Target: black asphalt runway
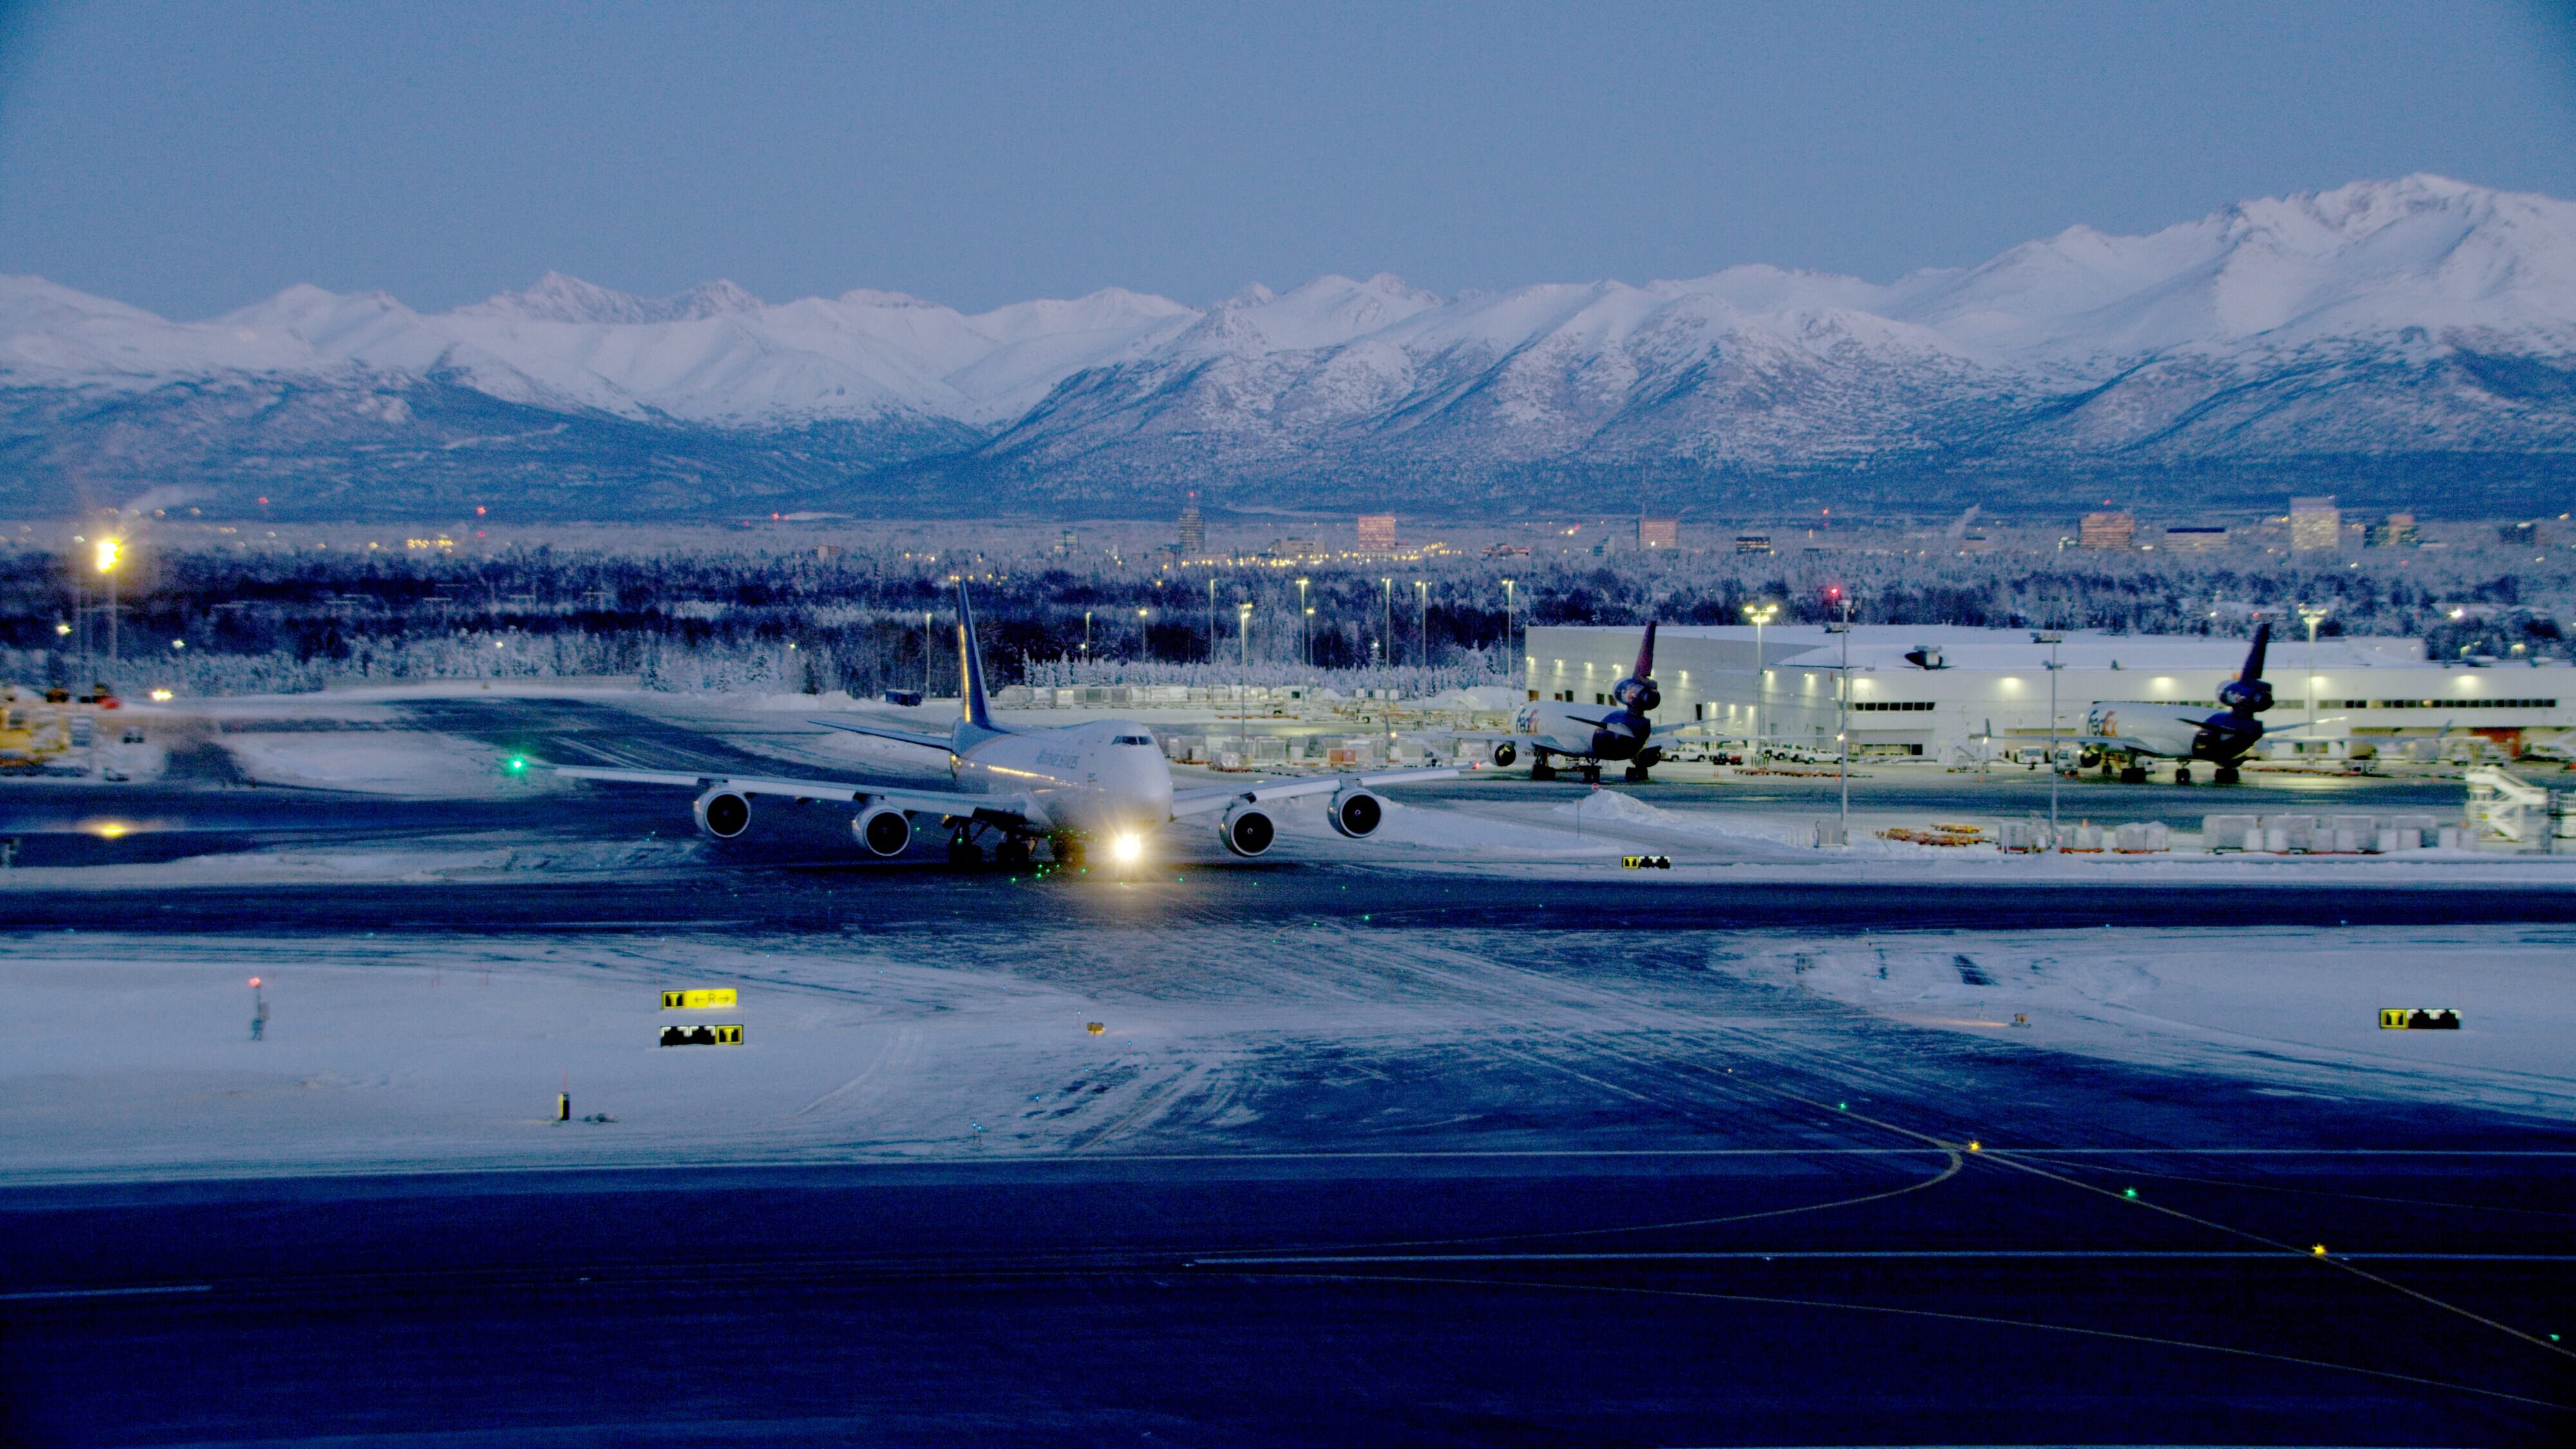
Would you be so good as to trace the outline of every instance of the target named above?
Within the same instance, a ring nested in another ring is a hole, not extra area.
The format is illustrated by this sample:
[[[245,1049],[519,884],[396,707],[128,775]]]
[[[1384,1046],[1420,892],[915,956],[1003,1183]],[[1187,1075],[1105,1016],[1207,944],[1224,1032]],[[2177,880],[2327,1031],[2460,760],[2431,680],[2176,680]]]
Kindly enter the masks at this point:
[[[0,1204],[10,1294],[0,1301],[13,1444],[408,1443],[2114,1443],[2551,1444],[2576,1432],[2576,1375],[2557,1335],[2576,1333],[2576,1136],[2489,1127],[2464,1148],[2456,1114],[2390,1112],[2364,1135],[2433,1149],[1968,1150],[1951,1113],[1879,1100],[1843,1112],[1804,1073],[1735,1087],[1741,1111],[1807,1117],[1831,1144],[1739,1155],[1369,1155],[305,1181],[17,1192]]]

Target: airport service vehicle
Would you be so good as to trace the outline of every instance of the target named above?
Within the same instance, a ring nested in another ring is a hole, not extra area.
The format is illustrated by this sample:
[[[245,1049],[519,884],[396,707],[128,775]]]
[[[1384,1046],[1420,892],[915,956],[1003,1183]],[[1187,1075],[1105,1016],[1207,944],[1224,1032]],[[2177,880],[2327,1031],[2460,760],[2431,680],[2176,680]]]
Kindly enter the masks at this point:
[[[1355,839],[1373,835],[1384,819],[1380,787],[1456,776],[1453,768],[1412,769],[1353,776],[1260,781],[1252,784],[1176,791],[1167,762],[1148,728],[1130,721],[1108,720],[1040,730],[1016,730],[996,724],[989,713],[970,599],[962,581],[958,586],[961,717],[946,735],[824,718],[814,724],[946,753],[954,790],[922,789],[865,783],[565,766],[555,772],[575,778],[691,787],[701,791],[692,808],[699,831],[714,839],[734,839],[749,829],[754,796],[854,803],[853,837],[878,858],[900,855],[912,840],[915,817],[933,819],[950,832],[949,855],[955,865],[981,864],[986,858],[985,836],[995,837],[994,854],[1004,864],[1027,863],[1038,840],[1047,840],[1057,862],[1073,863],[1091,842],[1103,842],[1121,865],[1141,858],[1146,836],[1173,819],[1207,817],[1227,851],[1242,858],[1263,855],[1275,841],[1277,807],[1289,799],[1326,795],[1326,818],[1339,835]]]
[[[1556,778],[1555,758],[1568,759],[1586,783],[1598,784],[1604,762],[1626,761],[1624,777],[1630,784],[1647,782],[1650,768],[1664,756],[1656,737],[1677,735],[1683,727],[1655,724],[1648,716],[1662,702],[1652,674],[1656,624],[1648,622],[1632,674],[1611,687],[1604,703],[1587,704],[1568,700],[1532,700],[1519,711],[1509,731],[1442,730],[1425,734],[1489,744],[1492,764],[1508,768],[1524,749],[1531,753],[1531,779],[1544,781]]]
[[[2167,702],[2111,701],[2093,703],[2088,715],[2089,734],[2069,742],[2127,754],[2131,762],[2120,772],[2125,783],[2144,783],[2148,771],[2141,759],[2156,758],[2175,760],[2174,783],[2192,784],[2192,761],[2212,762],[2216,783],[2233,784],[2239,779],[2239,764],[2265,736],[2265,726],[2256,716],[2274,705],[2273,689],[2263,678],[2269,622],[2258,623],[2240,675],[2218,690],[2219,713]]]

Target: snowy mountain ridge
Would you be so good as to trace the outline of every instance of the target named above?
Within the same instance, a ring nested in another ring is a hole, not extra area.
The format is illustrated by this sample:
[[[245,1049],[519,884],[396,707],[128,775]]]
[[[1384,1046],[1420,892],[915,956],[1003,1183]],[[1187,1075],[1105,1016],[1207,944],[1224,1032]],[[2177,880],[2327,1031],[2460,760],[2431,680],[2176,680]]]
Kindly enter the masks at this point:
[[[863,290],[772,305],[725,280],[648,300],[551,272],[523,291],[428,315],[385,295],[297,287],[209,322],[179,323],[30,277],[0,277],[0,396],[13,402],[13,456],[97,462],[97,441],[60,433],[63,399],[130,400],[116,455],[180,468],[188,450],[275,455],[452,443],[424,419],[444,408],[495,405],[739,447],[781,436],[829,439],[816,466],[846,480],[931,459],[1095,494],[1306,471],[1483,474],[1534,467],[1781,471],[1884,466],[2192,466],[2224,460],[2434,453],[2563,455],[2576,438],[2576,203],[2420,175],[2237,204],[2143,237],[2075,227],[1969,267],[1921,271],[1886,283],[1747,264],[1689,280],[1542,284],[1444,299],[1384,274],[1362,281],[1327,274],[1280,294],[1255,284],[1208,309],[1118,289],[967,314],[910,295]],[[308,413],[293,439],[260,439],[247,398],[275,394]]]

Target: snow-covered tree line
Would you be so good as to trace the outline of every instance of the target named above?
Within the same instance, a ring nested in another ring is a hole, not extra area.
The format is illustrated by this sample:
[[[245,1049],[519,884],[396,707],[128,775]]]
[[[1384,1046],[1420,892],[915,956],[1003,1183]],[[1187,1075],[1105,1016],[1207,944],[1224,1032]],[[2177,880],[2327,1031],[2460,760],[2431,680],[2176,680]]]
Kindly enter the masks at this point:
[[[1782,619],[1814,622],[1840,614],[1839,589],[1859,622],[2241,633],[2255,611],[2291,618],[2300,604],[2329,609],[2321,632],[2424,635],[2442,652],[2556,646],[2574,590],[2563,551],[2505,559],[2495,550],[2389,550],[2309,564],[2250,554],[1804,552],[1770,555],[1633,553],[1565,561],[1449,557],[1397,563],[1204,565],[961,557],[937,561],[801,552],[574,552],[534,549],[496,555],[167,552],[138,556],[118,601],[119,685],[217,693],[311,690],[333,680],[633,675],[655,689],[767,692],[955,688],[952,569],[972,579],[993,684],[1314,682],[1423,691],[1508,678],[1517,631],[1533,624],[1736,623],[1747,603],[1778,603]],[[76,683],[101,672],[108,632],[98,591],[58,554],[0,554],[0,675],[25,682]]]

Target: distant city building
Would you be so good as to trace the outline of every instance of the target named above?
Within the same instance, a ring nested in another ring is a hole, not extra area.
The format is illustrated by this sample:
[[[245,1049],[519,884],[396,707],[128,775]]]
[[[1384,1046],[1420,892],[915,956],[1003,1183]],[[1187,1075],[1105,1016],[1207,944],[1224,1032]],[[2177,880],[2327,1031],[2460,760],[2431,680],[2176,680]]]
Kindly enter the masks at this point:
[[[2532,521],[2506,525],[2499,529],[2501,542],[2524,547],[2545,547],[2548,541],[2547,533],[2540,522]]]
[[[1678,520],[1674,518],[1659,518],[1641,517],[1637,523],[1637,547],[1641,550],[1678,548]]]
[[[2392,513],[2379,523],[2370,527],[2365,538],[2365,547],[2379,548],[2420,546],[2421,540],[2415,517],[2410,513]]]
[[[1317,560],[1330,558],[1330,551],[1318,540],[1290,538],[1274,541],[1265,552],[1266,557],[1281,559],[1306,560]]]
[[[2167,528],[2163,535],[2163,547],[2169,551],[2182,552],[2214,551],[2224,547],[2228,540],[2229,530],[2223,526],[2180,526]]]
[[[1771,537],[1765,534],[1741,534],[1736,537],[1735,544],[1737,554],[1768,554],[1773,552],[1773,545]]]
[[[2340,513],[2332,496],[2319,497],[2293,497],[2289,516],[2291,549],[2293,553],[2335,553],[2340,551],[2342,526]]]
[[[1394,514],[1371,514],[1357,516],[1358,550],[1364,554],[1393,554],[1396,546],[1396,520]]]
[[[1077,536],[1074,529],[1063,529],[1054,551],[1058,556],[1068,556],[1074,553],[1077,547]]]
[[[1185,507],[1179,515],[1177,524],[1180,548],[1184,554],[1192,556],[1204,555],[1205,549],[1205,528],[1201,512],[1192,493]]]
[[[2079,546],[2086,549],[2111,550],[2128,550],[2134,548],[2136,524],[2133,515],[2125,512],[2095,512],[2084,515],[2079,532]]]
[[[1483,556],[1489,558],[1516,557],[1532,555],[1531,546],[1502,543],[1487,545],[1483,552]]]

